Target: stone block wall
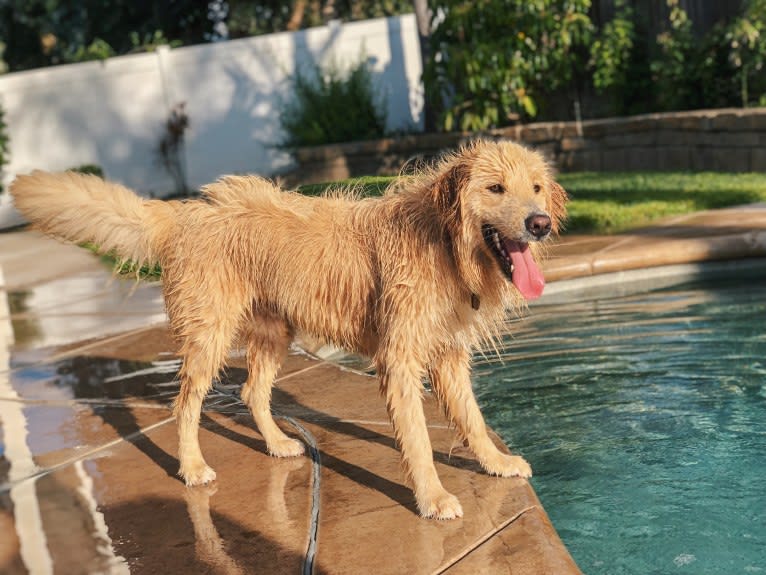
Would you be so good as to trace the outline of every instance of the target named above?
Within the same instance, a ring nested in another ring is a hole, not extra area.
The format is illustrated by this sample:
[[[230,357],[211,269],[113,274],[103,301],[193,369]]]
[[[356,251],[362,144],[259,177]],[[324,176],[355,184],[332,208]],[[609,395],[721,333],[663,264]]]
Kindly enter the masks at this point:
[[[712,171],[735,172],[766,171],[766,107],[749,109],[724,109],[655,114],[574,122],[555,122],[518,125],[477,135],[488,139],[511,139],[541,150],[563,171]],[[285,178],[290,184],[328,181],[363,175],[393,175],[399,173],[403,166],[434,157],[444,150],[452,149],[473,138],[478,134],[445,133],[412,135],[379,140],[299,149],[293,154],[298,167]]]

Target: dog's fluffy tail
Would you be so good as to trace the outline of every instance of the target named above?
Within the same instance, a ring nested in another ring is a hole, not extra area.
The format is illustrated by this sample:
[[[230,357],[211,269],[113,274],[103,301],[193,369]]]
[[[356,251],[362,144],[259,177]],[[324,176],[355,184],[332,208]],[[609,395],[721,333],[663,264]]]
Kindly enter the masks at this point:
[[[17,177],[10,187],[15,206],[36,228],[56,238],[80,244],[91,243],[102,253],[110,252],[125,260],[131,260],[138,264],[154,263],[156,250],[152,236],[152,221],[163,212],[172,210],[169,205],[163,208],[157,200],[144,200],[130,190],[120,185],[108,182],[96,176],[69,172],[55,174],[41,171],[35,171],[30,174]]]

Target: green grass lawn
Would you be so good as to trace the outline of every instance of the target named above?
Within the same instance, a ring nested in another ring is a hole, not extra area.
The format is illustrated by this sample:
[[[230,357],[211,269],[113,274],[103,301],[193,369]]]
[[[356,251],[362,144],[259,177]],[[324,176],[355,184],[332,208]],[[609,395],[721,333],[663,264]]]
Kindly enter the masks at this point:
[[[727,173],[624,173],[585,172],[579,173],[559,174],[558,180],[570,194],[572,200],[568,205],[569,216],[564,233],[611,234],[646,225],[660,218],[710,209],[727,207],[756,202],[766,201],[766,174],[758,173],[733,174]],[[362,195],[379,195],[393,178],[381,177],[367,177],[344,181],[339,185],[358,187]],[[334,184],[316,184],[300,188],[301,192],[315,196]]]
[[[659,218],[705,210],[766,201],[766,174],[760,173],[731,174],[725,173],[602,173],[585,172],[581,173],[560,174],[559,181],[570,194],[572,200],[568,206],[569,216],[565,231],[572,233],[610,234],[646,225]]]

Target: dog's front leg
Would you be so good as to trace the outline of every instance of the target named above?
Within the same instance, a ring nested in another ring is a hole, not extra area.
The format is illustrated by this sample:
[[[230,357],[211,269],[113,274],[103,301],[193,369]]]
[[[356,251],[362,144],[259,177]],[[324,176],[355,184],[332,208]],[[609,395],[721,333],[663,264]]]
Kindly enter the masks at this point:
[[[457,498],[445,490],[438,477],[433,460],[433,455],[422,403],[422,378],[426,369],[405,353],[401,354],[393,354],[395,361],[378,361],[381,387],[386,399],[388,411],[401,452],[405,472],[412,484],[419,512],[424,518],[451,519],[464,515],[461,506]]]
[[[444,353],[431,365],[430,376],[433,388],[448,416],[455,425],[462,439],[466,441],[485,471],[490,474],[506,477],[517,476],[528,478],[532,474],[530,465],[520,456],[514,456],[500,451],[489,437],[486,425],[472,390],[470,378],[470,353],[465,349],[453,349]]]

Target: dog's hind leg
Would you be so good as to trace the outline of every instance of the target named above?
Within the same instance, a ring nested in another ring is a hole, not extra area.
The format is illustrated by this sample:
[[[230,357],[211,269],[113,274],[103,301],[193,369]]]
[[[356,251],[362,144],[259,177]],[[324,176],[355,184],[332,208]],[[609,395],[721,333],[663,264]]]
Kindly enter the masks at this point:
[[[462,508],[457,498],[445,490],[436,471],[422,403],[422,377],[426,370],[409,352],[410,346],[402,346],[397,350],[390,350],[382,358],[389,357],[390,361],[377,357],[376,361],[382,390],[385,396],[388,410],[401,451],[406,474],[412,482],[418,509],[423,518],[452,519],[463,515]]]
[[[518,476],[527,478],[531,476],[531,467],[522,457],[507,454],[499,450],[488,435],[487,428],[472,390],[470,379],[470,353],[464,349],[455,349],[446,352],[431,365],[430,376],[433,389],[451,421],[455,424],[462,439],[466,441],[481,465],[488,474],[506,477]]]
[[[183,365],[179,374],[181,382],[181,390],[175,401],[174,408],[179,434],[179,455],[180,465],[179,474],[188,486],[205,484],[217,478],[215,472],[208,466],[203,457],[199,443],[198,432],[202,403],[212,385],[213,378],[217,376],[220,364],[205,356],[203,351],[195,346],[191,346],[184,359]]]
[[[176,300],[166,295],[166,301],[173,302],[168,307],[169,315],[176,337],[180,340],[183,362],[179,375],[181,386],[180,392],[175,401],[174,408],[179,434],[179,455],[180,465],[179,474],[189,486],[200,485],[215,480],[216,474],[204,460],[199,443],[198,430],[203,401],[223,365],[241,317],[241,307],[238,301],[230,300],[216,307],[201,306],[201,298],[193,302],[198,305],[196,313],[189,313],[186,309],[176,305]],[[214,308],[217,313],[209,312]]]
[[[275,422],[270,407],[272,386],[276,375],[283,361],[293,335],[288,325],[281,319],[271,314],[257,312],[250,320],[244,332],[247,339],[247,357],[249,374],[241,395],[251,412],[258,428],[266,443],[269,454],[279,457],[288,457],[301,455],[305,450],[302,443],[285,435]]]

